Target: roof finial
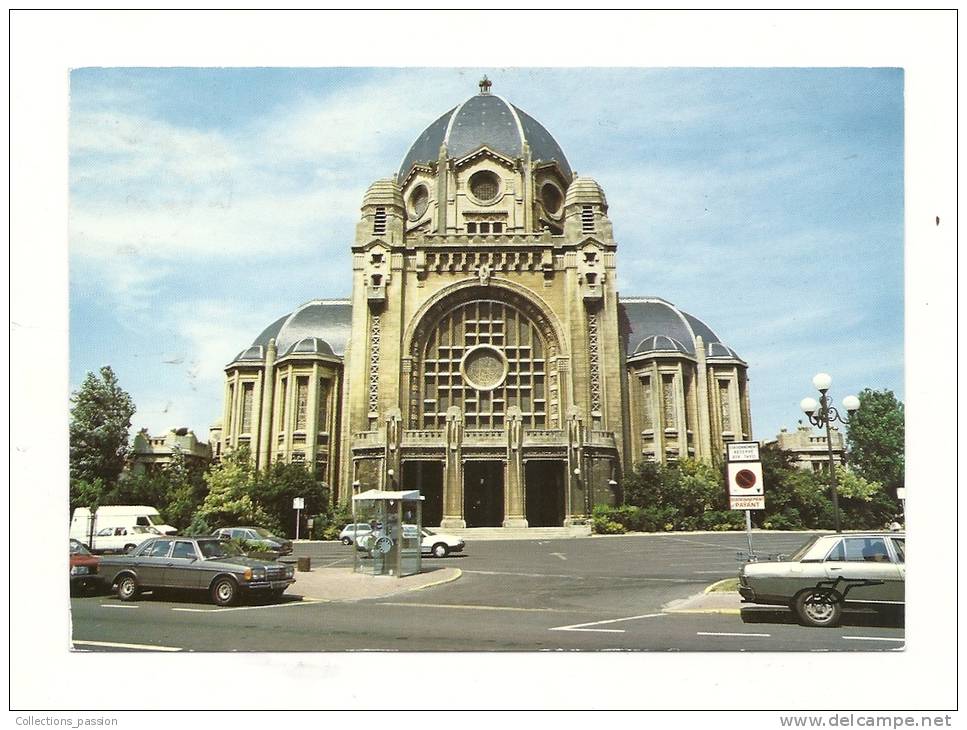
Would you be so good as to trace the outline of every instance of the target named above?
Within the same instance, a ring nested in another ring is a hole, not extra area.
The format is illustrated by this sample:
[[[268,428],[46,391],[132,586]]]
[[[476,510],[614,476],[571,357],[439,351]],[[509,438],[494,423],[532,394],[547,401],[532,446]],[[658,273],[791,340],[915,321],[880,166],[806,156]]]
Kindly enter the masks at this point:
[[[478,84],[481,94],[489,94],[492,83],[485,74]]]

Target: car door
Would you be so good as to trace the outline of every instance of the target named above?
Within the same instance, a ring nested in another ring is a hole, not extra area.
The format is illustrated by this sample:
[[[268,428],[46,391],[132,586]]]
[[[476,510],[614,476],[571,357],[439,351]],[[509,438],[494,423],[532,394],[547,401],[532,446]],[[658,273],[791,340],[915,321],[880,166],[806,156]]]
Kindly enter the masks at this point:
[[[200,584],[200,576],[201,572],[198,568],[198,555],[193,541],[187,540],[175,540],[170,556],[166,559],[162,579],[162,586],[173,588],[197,588]]]
[[[903,602],[903,581],[885,536],[859,536],[842,538],[829,554],[824,562],[827,579],[834,582],[836,588],[848,601],[863,602]]]
[[[164,572],[173,541],[169,539],[155,539],[144,552],[138,555],[135,565],[139,583],[146,587],[156,587],[163,586]]]

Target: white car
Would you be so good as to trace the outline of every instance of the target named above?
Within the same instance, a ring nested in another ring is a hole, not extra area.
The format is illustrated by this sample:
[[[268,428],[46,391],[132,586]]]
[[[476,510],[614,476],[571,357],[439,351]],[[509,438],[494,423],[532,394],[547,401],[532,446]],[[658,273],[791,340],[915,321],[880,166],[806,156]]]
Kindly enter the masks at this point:
[[[127,527],[105,527],[97,531],[93,538],[93,544],[89,546],[92,552],[126,552],[136,547],[149,538],[158,536],[161,532],[154,527],[135,525]]]
[[[465,547],[465,541],[458,537],[442,533],[438,533],[424,527],[421,532],[421,554],[441,558],[445,557],[452,552],[462,552]],[[357,539],[357,549],[364,552],[371,553],[375,540],[382,536],[382,531],[378,529],[375,534],[371,530],[365,535],[360,535]],[[404,537],[411,538],[415,537],[415,525],[403,525]]]
[[[353,543],[354,539],[364,537],[372,532],[371,526],[367,523],[353,523],[345,525],[339,536],[340,541],[345,545],[349,545]]]

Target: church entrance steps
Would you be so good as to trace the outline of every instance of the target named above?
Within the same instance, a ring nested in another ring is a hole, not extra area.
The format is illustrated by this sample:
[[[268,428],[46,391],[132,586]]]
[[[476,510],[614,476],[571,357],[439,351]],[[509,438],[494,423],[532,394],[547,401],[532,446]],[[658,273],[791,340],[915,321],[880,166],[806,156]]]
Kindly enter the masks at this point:
[[[429,527],[432,530],[463,538],[469,542],[475,540],[542,540],[565,539],[590,536],[591,530],[590,525],[578,525],[570,527],[507,528],[496,527],[468,528],[443,528]]]

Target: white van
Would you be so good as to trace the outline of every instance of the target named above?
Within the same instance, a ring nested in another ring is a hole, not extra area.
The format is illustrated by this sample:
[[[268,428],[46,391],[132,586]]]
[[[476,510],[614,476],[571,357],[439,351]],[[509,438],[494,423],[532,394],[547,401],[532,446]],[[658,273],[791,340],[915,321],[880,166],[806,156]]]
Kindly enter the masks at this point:
[[[111,535],[119,528],[124,528],[129,533],[149,536],[156,533],[174,535],[178,530],[172,526],[165,524],[157,509],[149,506],[139,506],[112,505],[100,507],[95,513],[93,531],[95,535],[94,545],[90,545],[92,528],[91,523],[91,514],[89,508],[76,508],[73,513],[69,536],[86,544],[93,550],[102,549],[97,546],[97,534],[113,527]],[[103,549],[115,549],[113,545]],[[137,527],[150,529],[133,530]]]

